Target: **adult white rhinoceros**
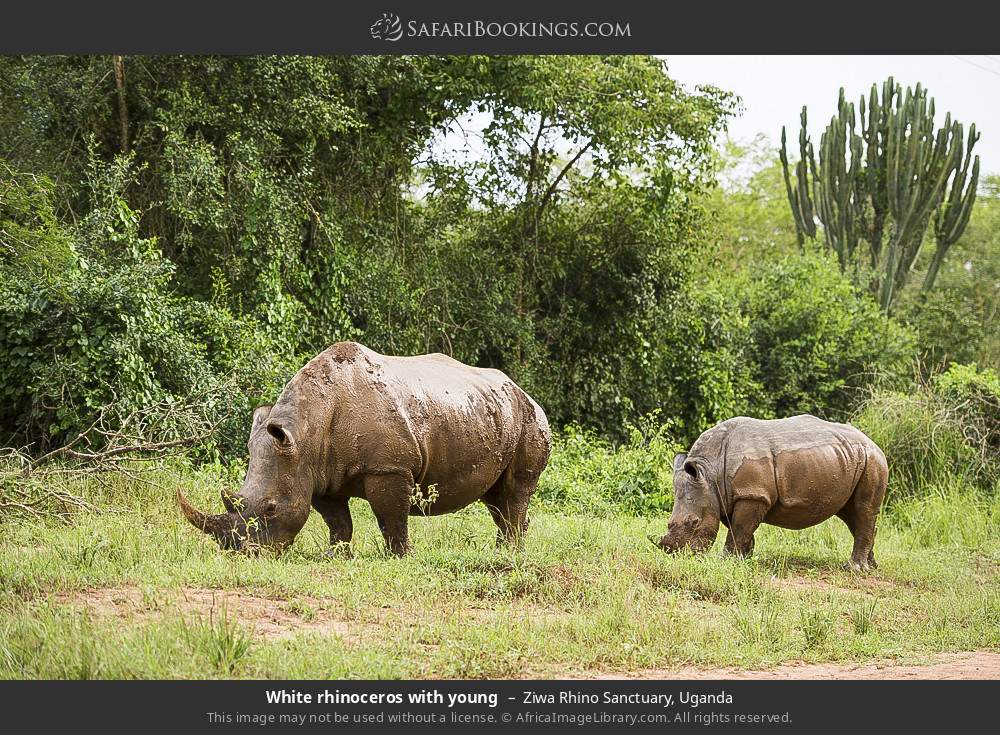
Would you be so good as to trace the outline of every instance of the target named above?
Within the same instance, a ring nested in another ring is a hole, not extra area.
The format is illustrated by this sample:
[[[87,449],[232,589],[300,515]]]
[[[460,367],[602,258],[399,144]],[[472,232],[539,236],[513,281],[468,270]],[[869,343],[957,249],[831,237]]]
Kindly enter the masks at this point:
[[[515,541],[527,530],[527,506],[551,451],[551,435],[544,411],[502,371],[470,367],[442,354],[401,357],[383,356],[355,342],[339,342],[316,356],[293,377],[274,405],[255,409],[249,443],[249,469],[240,491],[234,495],[223,494],[226,513],[210,516],[195,510],[179,492],[179,504],[190,523],[215,537],[224,548],[244,549],[257,545],[282,548],[292,542],[314,507],[328,523],[332,545],[352,540],[352,521],[348,503],[352,496],[369,501],[390,551],[400,556],[408,551],[408,516],[447,514],[479,500],[485,503],[499,528],[498,540]]]

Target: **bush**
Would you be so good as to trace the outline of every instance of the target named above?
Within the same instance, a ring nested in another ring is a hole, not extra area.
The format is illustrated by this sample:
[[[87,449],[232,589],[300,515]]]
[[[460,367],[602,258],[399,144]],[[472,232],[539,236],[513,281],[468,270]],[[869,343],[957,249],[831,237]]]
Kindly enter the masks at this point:
[[[984,339],[985,331],[966,295],[956,288],[947,289],[938,288],[928,293],[908,294],[901,298],[898,307],[894,312],[899,320],[912,327],[916,335],[916,347],[925,376],[944,370],[950,362],[968,362],[974,360]]]
[[[924,388],[910,394],[888,391],[877,391],[867,400],[854,418],[853,423],[879,445],[885,454],[889,465],[889,501],[905,496],[923,494],[926,488],[946,481],[953,476],[968,476],[973,470],[977,457],[975,449],[968,444],[963,433],[960,418],[932,393]]]
[[[891,385],[903,384],[913,358],[912,333],[882,313],[871,298],[857,291],[828,255],[800,254],[759,262],[710,284],[690,289],[671,343],[662,348],[665,371],[672,379],[672,403],[663,408],[678,420],[681,436],[689,442],[716,422],[741,414],[759,418],[779,418],[805,412],[843,421],[857,402],[859,394],[876,379]]]
[[[947,371],[933,377],[932,384],[934,391],[951,405],[962,416],[964,432],[972,445],[980,446],[995,458],[994,452],[1000,450],[1000,376],[995,370],[988,368],[979,371],[976,365],[963,365],[952,363]]]
[[[628,513],[638,515],[669,510],[672,504],[671,468],[673,456],[680,448],[670,437],[668,425],[657,425],[656,413],[641,421],[639,427],[630,427],[628,441],[616,446],[586,429],[573,425],[568,426],[554,436],[553,452],[538,487],[538,500],[575,512],[601,514]]]
[[[885,452],[890,468],[890,497],[927,493],[929,488],[958,477],[989,492],[994,486],[1000,466],[997,453],[997,443],[1000,437],[1000,382],[993,370],[978,371],[975,366],[953,364],[947,372],[934,377],[929,384],[921,384],[909,394],[883,390],[874,392],[855,416],[854,423],[871,437]]]
[[[760,264],[746,273],[734,294],[735,305],[748,321],[753,352],[754,377],[761,387],[757,412],[779,417],[808,412],[831,417],[846,416],[858,396],[859,389],[869,384],[875,374],[895,383],[908,374],[913,355],[912,337],[906,330],[880,312],[873,299],[860,293],[840,272],[831,256],[799,255]]]
[[[119,159],[109,166],[92,166],[94,204],[89,214],[76,227],[60,226],[54,218],[48,183],[4,170],[0,180],[5,195],[0,206],[0,222],[5,230],[24,232],[0,261],[0,439],[6,443],[31,444],[37,451],[64,442],[87,428],[100,413],[123,418],[152,406],[214,393],[224,381],[231,387],[224,399],[203,409],[218,415],[234,406],[248,409],[232,419],[244,424],[252,401],[274,391],[289,371],[272,356],[282,354],[281,347],[223,309],[175,293],[171,282],[175,266],[161,255],[154,241],[138,236],[139,213],[130,209],[120,194],[132,179],[128,159]],[[235,425],[220,433],[231,446],[246,429]]]

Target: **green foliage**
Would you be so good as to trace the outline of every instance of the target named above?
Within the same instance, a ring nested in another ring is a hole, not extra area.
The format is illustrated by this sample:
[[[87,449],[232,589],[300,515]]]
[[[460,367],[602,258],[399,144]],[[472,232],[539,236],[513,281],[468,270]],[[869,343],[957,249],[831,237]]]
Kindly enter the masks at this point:
[[[965,434],[973,444],[985,446],[986,451],[1000,451],[1000,376],[997,371],[989,368],[979,370],[976,365],[962,365],[953,363],[946,372],[934,376],[932,380],[933,390],[961,414]]]
[[[0,58],[0,148],[7,161],[0,176],[2,335],[0,433],[41,447],[65,441],[106,404],[125,414],[160,402],[185,399],[225,382],[234,415],[213,451],[242,454],[249,408],[273,397],[296,368],[336,339],[357,339],[386,354],[444,351],[467,363],[504,369],[540,401],[555,426],[576,425],[609,441],[628,446],[635,417],[661,410],[679,441],[689,442],[708,426],[734,415],[781,416],[804,411],[841,419],[875,374],[895,385],[910,372],[911,334],[876,309],[827,258],[794,252],[795,225],[783,202],[782,172],[759,140],[718,157],[711,149],[733,107],[733,96],[712,87],[685,90],[654,57],[124,57],[127,127],[123,129],[109,56]],[[990,334],[991,221],[976,209],[956,250],[971,253],[978,279],[964,300],[906,293],[898,313],[914,324],[925,361],[970,360],[976,334]],[[478,129],[482,144],[458,161],[451,154],[464,128]],[[950,261],[940,265],[940,295],[960,287]]]
[[[959,289],[943,285],[933,291],[923,292],[912,290],[901,298],[896,311],[896,318],[913,329],[916,339],[916,349],[922,373],[926,377],[944,369],[952,362],[962,363],[975,361],[984,338],[986,329],[978,316],[974,307]]]
[[[854,420],[885,452],[890,468],[890,497],[900,497],[903,492],[923,494],[925,489],[945,482],[951,477],[958,477],[987,491],[993,491],[999,467],[997,448],[1000,443],[1000,383],[994,370],[978,371],[975,366],[952,365],[949,370],[908,394],[878,390],[867,400]]]
[[[950,362],[974,362],[1000,369],[1000,242],[1000,176],[986,176],[983,180],[967,227],[940,267],[933,292],[911,289],[903,294],[897,316],[915,327],[918,333],[921,358],[926,375],[946,369]],[[929,259],[925,258],[918,262],[919,270],[926,271],[930,266]]]
[[[754,380],[761,386],[763,399],[773,416],[778,417],[800,412],[830,415],[845,415],[855,398],[852,393],[868,382],[874,372],[894,382],[908,372],[912,354],[911,341],[907,333],[892,321],[880,315],[874,302],[858,292],[827,258],[807,256],[774,261],[744,275],[746,279],[735,292],[735,304],[749,324],[754,353]]]
[[[274,392],[287,368],[340,339],[357,339],[389,355],[443,351],[472,364],[503,368],[543,402],[556,423],[576,421],[621,438],[627,421],[660,406],[665,381],[657,357],[658,325],[668,321],[703,233],[703,212],[695,200],[709,183],[711,143],[732,108],[731,95],[709,87],[690,92],[674,82],[654,57],[124,57],[127,126],[122,126],[110,57],[2,58],[0,69],[0,149],[17,169],[50,176],[45,217],[97,274],[101,266],[130,282],[119,288],[149,302],[125,305],[153,315],[131,332],[136,349],[108,360],[140,397],[191,389],[164,383],[162,374],[238,375],[242,406]],[[441,137],[480,120],[485,148],[482,158],[453,162]],[[22,385],[16,414],[4,416],[5,432],[37,433]],[[177,367],[162,367],[150,356],[165,330],[177,336]],[[93,293],[75,296],[85,325],[92,324]],[[57,439],[82,421],[83,409],[56,426]],[[62,390],[54,373],[39,376],[44,393]],[[91,407],[108,397],[95,389],[82,403]],[[36,309],[55,321],[57,310],[48,302]],[[97,171],[116,168],[113,186]],[[120,236],[111,250],[107,244],[109,226]],[[104,384],[107,375],[92,375],[85,383]],[[22,336],[28,343],[46,339],[34,332]],[[31,318],[23,304],[10,313]],[[4,265],[16,286],[13,265]]]
[[[829,256],[805,254],[749,264],[737,272],[693,291],[689,315],[694,324],[668,357],[677,380],[671,415],[679,416],[683,436],[692,439],[702,428],[735,415],[775,418],[804,413],[844,419],[857,399],[857,392],[877,375],[895,384],[908,374],[912,354],[912,339],[906,330],[879,312],[877,305],[842,276]]]
[[[887,457],[890,473],[889,503],[907,492],[921,493],[923,488],[943,481],[953,473],[966,477],[971,473],[976,457],[975,450],[966,443],[958,418],[929,391],[921,390],[911,394],[889,391],[878,391],[867,400],[853,422],[879,445]]]
[[[122,157],[106,167],[95,161],[90,171],[93,199],[88,216],[74,227],[51,223],[51,188],[46,183],[8,171],[1,185],[8,193],[3,206],[4,229],[19,216],[50,224],[32,230],[32,239],[10,257],[5,257],[0,272],[0,420],[7,442],[34,444],[37,449],[59,444],[89,426],[103,410],[123,418],[156,403],[180,402],[194,395],[205,394],[223,378],[234,381],[234,389],[254,385],[259,393],[276,345],[259,344],[258,365],[235,366],[254,353],[241,343],[238,356],[227,351],[227,343],[239,342],[243,326],[210,305],[176,295],[171,286],[175,266],[161,255],[154,242],[138,234],[139,215],[126,204],[121,192],[131,180],[130,160]],[[220,413],[225,405],[206,405],[205,411]],[[278,383],[277,369],[271,366],[271,385]],[[246,401],[237,394],[222,401]]]
[[[433,160],[421,170],[429,185],[423,209],[435,219],[429,233],[431,247],[416,252],[408,267],[428,278],[417,287],[433,330],[424,341],[467,361],[506,369],[540,400],[555,424],[578,422],[620,439],[628,422],[663,405],[665,379],[656,350],[676,301],[673,297],[689,277],[691,257],[701,244],[705,212],[692,201],[706,186],[710,145],[731,106],[730,96],[710,87],[689,93],[668,77],[662,62],[648,57],[508,57],[490,60],[474,56],[462,62],[468,74],[485,75],[490,91],[474,104],[481,117],[485,155],[468,161]]]
[[[773,145],[762,133],[748,143],[738,143],[727,139],[718,154],[717,167],[718,186],[712,191],[707,204],[713,227],[713,235],[703,265],[706,274],[740,269],[759,261],[792,254],[796,251],[796,227],[787,202],[780,163],[775,159]]]
[[[667,510],[673,504],[670,493],[672,458],[682,448],[669,436],[669,425],[658,425],[656,415],[650,415],[637,427],[630,427],[627,442],[617,446],[578,426],[569,425],[555,436],[553,452],[538,488],[538,498],[545,504],[569,511],[598,514],[627,513],[640,515]]]

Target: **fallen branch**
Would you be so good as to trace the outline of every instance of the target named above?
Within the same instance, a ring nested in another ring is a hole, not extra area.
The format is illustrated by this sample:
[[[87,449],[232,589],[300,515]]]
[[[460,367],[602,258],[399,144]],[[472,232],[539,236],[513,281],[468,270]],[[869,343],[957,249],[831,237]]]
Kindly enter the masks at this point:
[[[30,447],[0,448],[0,520],[5,514],[17,513],[36,517],[53,516],[66,519],[73,513],[82,510],[97,511],[96,506],[80,496],[77,487],[84,480],[95,479],[102,484],[115,472],[138,484],[161,488],[149,475],[151,470],[194,447],[207,445],[232,413],[231,402],[224,399],[229,393],[229,385],[219,385],[201,392],[182,402],[166,399],[123,414],[113,403],[101,408],[89,426],[60,447],[35,457]],[[143,472],[135,472],[136,466],[143,467]]]

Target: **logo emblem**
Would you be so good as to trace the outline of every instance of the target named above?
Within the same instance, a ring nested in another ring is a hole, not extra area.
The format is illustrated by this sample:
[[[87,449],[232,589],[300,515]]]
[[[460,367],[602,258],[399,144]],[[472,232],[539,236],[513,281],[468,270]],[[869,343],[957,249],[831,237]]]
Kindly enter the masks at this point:
[[[372,38],[376,40],[395,41],[399,40],[403,36],[403,31],[401,21],[398,15],[389,13],[383,13],[382,17],[370,27],[370,31]]]

